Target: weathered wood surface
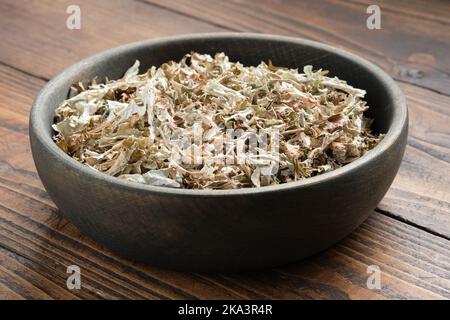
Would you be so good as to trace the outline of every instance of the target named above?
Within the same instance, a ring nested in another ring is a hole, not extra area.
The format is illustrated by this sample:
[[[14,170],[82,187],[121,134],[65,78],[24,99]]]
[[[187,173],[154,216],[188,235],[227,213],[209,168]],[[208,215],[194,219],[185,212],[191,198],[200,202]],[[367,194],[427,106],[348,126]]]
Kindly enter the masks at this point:
[[[67,30],[65,25],[67,1],[21,1],[5,0],[0,3],[0,99],[0,299],[38,298],[42,299],[119,298],[151,299],[228,298],[321,299],[450,298],[450,138],[450,87],[449,76],[450,22],[447,14],[450,4],[431,0],[425,5],[419,1],[378,2],[382,9],[382,30],[370,31],[365,28],[366,1],[243,1],[132,1],[78,1],[82,11],[82,30]],[[185,33],[229,30],[264,32],[306,37],[340,46],[376,62],[398,80],[408,100],[410,116],[410,135],[404,161],[393,185],[371,218],[340,244],[310,259],[276,269],[237,275],[211,275],[173,272],[133,263],[118,257],[84,237],[69,223],[62,219],[40,183],[31,157],[28,139],[28,114],[33,98],[46,81],[64,68],[86,56],[125,43],[153,37]],[[82,271],[82,290],[66,290],[66,267],[73,264],[80,266]],[[382,290],[369,290],[366,286],[368,265],[378,265],[382,271]]]

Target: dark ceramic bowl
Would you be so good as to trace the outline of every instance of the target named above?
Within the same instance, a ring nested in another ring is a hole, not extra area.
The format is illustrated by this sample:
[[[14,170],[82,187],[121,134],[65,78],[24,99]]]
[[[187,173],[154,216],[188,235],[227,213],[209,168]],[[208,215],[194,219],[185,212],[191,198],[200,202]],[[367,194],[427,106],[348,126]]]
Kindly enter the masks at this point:
[[[378,67],[359,57],[336,48],[315,42],[287,37],[253,34],[220,33],[189,35],[134,43],[93,56],[67,69],[46,85],[35,101],[30,115],[30,133],[33,157],[40,177],[47,191],[62,213],[83,232],[101,244],[125,257],[154,265],[181,270],[234,271],[275,266],[300,259],[325,249],[345,237],[364,221],[383,197],[397,173],[404,151],[407,135],[407,110],[403,95],[394,81]],[[222,51],[229,55],[231,61],[239,61],[246,65],[256,65],[262,60],[272,60],[275,65],[297,68],[311,63],[316,68],[324,68],[352,85],[367,90],[367,100],[370,106],[368,116],[374,118],[373,131],[387,133],[381,143],[361,158],[337,170],[300,181],[277,186],[232,190],[183,190],[134,184],[95,171],[75,161],[58,148],[52,140],[53,111],[67,96],[71,84],[97,76],[112,79],[121,77],[126,69],[138,58],[141,62],[141,69],[179,59],[191,50],[212,54]]]

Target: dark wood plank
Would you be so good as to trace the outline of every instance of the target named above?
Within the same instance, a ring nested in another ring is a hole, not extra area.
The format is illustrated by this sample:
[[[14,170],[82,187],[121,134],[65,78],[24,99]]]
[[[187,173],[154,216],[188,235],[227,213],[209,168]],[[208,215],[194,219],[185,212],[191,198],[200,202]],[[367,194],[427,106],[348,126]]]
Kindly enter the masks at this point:
[[[80,6],[81,12],[81,30],[69,30],[66,26],[66,20],[69,16],[66,12],[66,8],[75,2],[69,0],[59,1],[36,1],[26,0],[22,1],[6,0],[0,2],[0,20],[2,24],[0,31],[3,40],[0,44],[0,61],[14,67],[48,79],[80,59],[107,49],[132,42],[162,36],[167,36],[182,33],[211,32],[224,30],[207,23],[201,22],[167,10],[133,0],[99,0],[95,1],[81,0],[75,3]]]
[[[47,296],[42,295],[42,297],[46,299],[50,297],[57,297],[61,299],[77,299],[77,296],[64,288],[65,280],[61,283],[53,278],[46,278],[38,271],[34,269],[35,265],[31,265],[26,262],[24,257],[13,253],[11,251],[3,249],[6,242],[2,241],[2,246],[0,249],[0,259],[1,265],[9,275],[7,275],[8,282],[2,277],[5,286],[11,285],[12,279],[21,279],[19,280],[25,282],[34,288],[40,288]],[[28,298],[33,298],[36,294],[36,292],[26,292],[29,294]],[[0,239],[3,240],[4,230],[0,229]],[[27,294],[23,292],[16,292],[22,294]]]
[[[446,14],[449,4],[447,0],[435,0],[431,1],[415,0],[400,0],[392,1],[386,0],[376,1],[376,2],[380,7],[386,10],[389,10],[397,14],[408,15],[416,18],[428,20],[441,23],[445,28],[445,25],[450,26],[450,16]],[[350,0],[353,2],[368,5],[376,3],[369,0]]]
[[[225,299],[321,299],[450,298],[450,242],[444,239],[376,213],[360,228],[338,245],[316,256],[301,262],[270,270],[245,274],[198,274],[174,272],[131,262],[117,256],[86,238],[72,225],[59,216],[56,208],[45,192],[35,171],[31,158],[26,130],[26,120],[33,96],[45,82],[4,66],[0,66],[0,96],[9,97],[7,101],[0,101],[0,134],[7,142],[0,145],[0,259],[2,267],[0,271],[0,298],[37,298],[48,299],[57,298],[110,299],[131,298],[135,299],[194,298]],[[80,266],[82,273],[82,290],[70,291],[65,288],[66,267],[73,264]],[[378,264],[382,271],[382,290],[369,290],[366,286],[368,265]],[[21,88],[16,88],[18,83],[23,84]]]
[[[450,126],[450,98],[410,85],[402,84],[401,87],[407,98],[410,119],[408,143],[404,158],[398,174],[387,194],[379,205],[380,209],[388,212],[394,216],[420,226],[450,240]]]
[[[366,9],[371,2],[327,0],[311,1],[281,0],[283,1],[263,0],[257,2],[241,0],[224,1],[216,0],[202,0],[193,2],[188,0],[165,1],[159,0],[145,0],[151,3],[213,23],[218,26],[233,30],[270,33],[303,37],[321,41],[352,51],[378,64],[396,79],[420,85],[450,95],[450,57],[447,53],[450,49],[450,36],[448,25],[442,25],[442,21],[433,17],[444,17],[450,10],[450,2],[441,2],[439,7],[441,11],[428,14],[429,20],[414,14],[402,14],[409,5],[405,2],[390,1],[385,10],[384,4],[389,1],[381,2],[382,21],[381,30],[369,30],[366,26]],[[416,9],[434,7],[434,1],[427,1],[427,5],[416,5]],[[415,12],[413,5],[408,12]]]
[[[21,296],[2,283],[0,281],[0,297],[2,297],[2,300],[24,300],[25,298]]]
[[[27,282],[22,278],[21,278],[13,272],[0,265],[0,283],[1,283],[10,290],[14,292],[13,295],[16,296],[21,296],[28,299],[36,299],[34,300],[43,299],[50,299],[50,296],[48,295],[42,290],[38,288]],[[7,295],[5,299],[14,297],[11,295]],[[9,285],[4,285],[5,282]],[[1,297],[3,301],[3,297]]]

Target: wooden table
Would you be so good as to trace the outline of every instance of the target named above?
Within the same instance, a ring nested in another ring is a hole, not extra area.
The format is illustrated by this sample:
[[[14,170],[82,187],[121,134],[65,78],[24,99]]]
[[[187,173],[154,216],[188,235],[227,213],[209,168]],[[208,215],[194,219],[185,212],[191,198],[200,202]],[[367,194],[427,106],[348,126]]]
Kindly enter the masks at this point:
[[[386,1],[358,0],[297,1],[293,0],[231,1],[192,0],[174,1],[142,0],[100,1],[29,1],[1,0],[0,5],[0,168],[0,298],[5,299],[197,299],[419,299],[450,298],[450,15],[450,2],[410,0]],[[343,241],[329,250],[301,262],[270,270],[241,274],[206,274],[174,272],[127,261],[94,243],[61,217],[39,180],[31,156],[28,135],[28,116],[33,99],[41,87],[58,72],[83,58],[106,49],[134,41],[162,36],[196,32],[218,32],[231,30],[280,34],[317,40],[352,51],[379,65],[396,79],[407,97],[410,115],[410,133],[404,161],[391,188],[371,217],[359,228]],[[366,26],[366,8],[374,2],[381,6],[381,30],[369,30]],[[81,290],[67,290],[66,285],[68,265],[78,265],[83,273]],[[77,3],[81,9],[81,30],[66,29],[66,7]],[[367,283],[369,265],[378,265],[381,271],[381,289],[368,290]]]

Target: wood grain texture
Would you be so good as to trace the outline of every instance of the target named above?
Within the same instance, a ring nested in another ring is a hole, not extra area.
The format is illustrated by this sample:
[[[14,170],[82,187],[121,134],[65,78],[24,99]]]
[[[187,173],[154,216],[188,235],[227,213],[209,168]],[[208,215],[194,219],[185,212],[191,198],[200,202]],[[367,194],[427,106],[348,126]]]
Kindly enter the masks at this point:
[[[408,143],[403,161],[398,174],[387,194],[379,205],[380,210],[387,211],[394,216],[450,239],[450,122],[450,97],[436,94],[413,85],[401,84],[402,89],[407,98],[410,120]]]
[[[409,8],[409,4],[390,1],[377,1],[381,8],[382,23],[381,30],[369,30],[366,26],[366,8],[374,1],[344,1],[332,0],[310,1],[282,0],[277,1],[271,0],[250,1],[240,0],[223,1],[217,0],[202,0],[193,2],[188,0],[163,1],[159,0],[144,0],[153,4],[212,23],[217,26],[237,31],[261,32],[303,37],[324,42],[356,53],[376,63],[398,80],[420,85],[450,95],[450,57],[447,53],[450,49],[450,40],[449,25],[436,17],[450,11],[450,2],[441,2],[439,6],[418,4],[419,0],[414,2],[416,6],[411,6],[409,12],[422,12],[429,18],[425,19],[419,14],[403,14],[403,7]],[[438,16],[438,9],[442,10]]]
[[[64,25],[66,2],[7,1],[0,2],[0,14],[2,41],[0,50],[0,299],[196,299],[323,299],[450,298],[450,236],[449,147],[450,99],[431,90],[448,94],[448,58],[445,54],[450,43],[448,30],[447,1],[424,5],[419,1],[382,2],[384,25],[383,34],[367,36],[361,28],[366,22],[348,18],[348,10],[362,10],[364,16],[366,2],[357,0],[348,3],[316,1],[304,8],[302,3],[291,1],[262,1],[256,7],[242,1],[205,6],[202,1],[189,2],[171,1],[170,10],[149,5],[139,1],[96,1],[95,5],[87,1],[80,1],[84,16],[84,25],[81,31],[70,31],[56,25]],[[217,31],[230,29],[288,34],[308,37],[344,47],[378,63],[398,79],[404,81],[402,88],[408,100],[410,115],[410,139],[401,169],[392,187],[380,205],[380,210],[385,214],[376,213],[353,234],[336,246],[307,260],[280,268],[247,274],[202,274],[180,273],[137,264],[118,257],[84,237],[69,223],[60,217],[57,210],[40,183],[31,157],[28,139],[28,114],[33,98],[48,78],[85,56],[128,42],[156,36],[201,31]],[[82,290],[66,290],[66,266],[76,264],[82,268]],[[382,273],[382,290],[370,290],[366,288],[367,267],[374,264],[380,266]],[[323,13],[341,22],[337,28],[323,24]],[[195,17],[196,11],[190,8],[202,8],[203,22],[172,11],[176,10]],[[335,10],[320,11],[324,4],[332,3]],[[238,4],[242,12],[230,13]],[[401,73],[404,69],[424,72]],[[401,10],[403,16],[394,24]]]
[[[74,2],[69,0],[59,1],[44,0],[40,1],[22,1],[6,0],[0,2],[0,19],[2,26],[1,32],[3,39],[0,52],[0,61],[9,65],[28,72],[39,77],[49,79],[76,61],[101,51],[132,42],[162,36],[168,36],[183,33],[206,32],[212,32],[224,30],[210,24],[177,14],[170,11],[133,0],[98,0],[94,1],[82,0],[75,2],[80,6],[81,14],[81,30],[69,30],[66,26],[66,8]]]
[[[393,13],[398,14],[407,15],[415,18],[427,20],[440,23],[445,26],[446,25],[450,25],[450,17],[442,13],[448,11],[448,1],[442,0],[432,1],[431,6],[428,1],[416,0],[400,0],[392,1],[386,0],[376,1],[376,2],[380,7]],[[376,3],[367,0],[350,0],[353,2],[367,5]]]

